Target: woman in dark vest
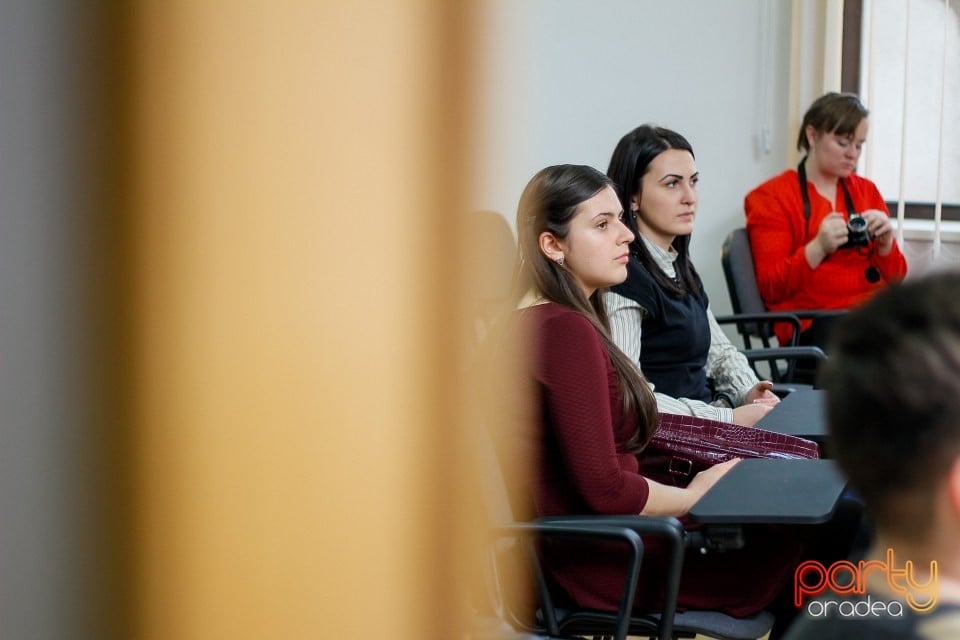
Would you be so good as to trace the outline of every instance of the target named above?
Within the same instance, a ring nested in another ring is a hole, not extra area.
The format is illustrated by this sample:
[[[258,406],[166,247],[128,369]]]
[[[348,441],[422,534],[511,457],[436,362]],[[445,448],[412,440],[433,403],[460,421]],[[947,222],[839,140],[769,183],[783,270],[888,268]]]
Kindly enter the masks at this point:
[[[627,280],[605,295],[613,338],[619,347],[638,364],[654,387],[660,412],[679,413],[753,426],[778,402],[768,381],[759,381],[745,358],[726,336],[712,314],[703,284],[689,257],[690,237],[697,211],[699,174],[691,145],[682,135],[664,128],[644,124],[624,136],[615,148],[607,174],[617,185],[623,209],[628,212],[627,223],[636,236],[632,244]]]

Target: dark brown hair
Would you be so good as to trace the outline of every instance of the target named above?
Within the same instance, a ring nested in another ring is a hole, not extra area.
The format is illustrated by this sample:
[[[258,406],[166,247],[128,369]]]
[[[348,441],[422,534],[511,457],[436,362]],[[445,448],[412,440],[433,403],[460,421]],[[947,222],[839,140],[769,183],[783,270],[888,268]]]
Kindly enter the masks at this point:
[[[567,238],[571,222],[581,204],[607,187],[615,188],[612,181],[602,173],[592,167],[576,165],[560,165],[544,168],[533,177],[524,190],[518,206],[517,221],[519,244],[515,272],[515,295],[518,299],[532,288],[545,298],[583,314],[596,328],[618,374],[623,398],[623,419],[635,417],[638,425],[627,443],[630,451],[639,452],[652,436],[658,425],[656,401],[642,373],[615,344],[610,336],[607,316],[603,303],[603,290],[599,289],[587,298],[571,272],[551,260],[540,250],[539,239],[542,232],[549,232],[559,239]]]
[[[848,136],[854,133],[861,121],[868,117],[869,112],[861,102],[858,96],[852,93],[841,93],[831,92],[820,97],[812,104],[805,114],[799,130],[797,145],[797,149],[803,151],[809,151],[809,142],[806,135],[807,126],[811,126],[820,133],[833,133],[840,136]]]

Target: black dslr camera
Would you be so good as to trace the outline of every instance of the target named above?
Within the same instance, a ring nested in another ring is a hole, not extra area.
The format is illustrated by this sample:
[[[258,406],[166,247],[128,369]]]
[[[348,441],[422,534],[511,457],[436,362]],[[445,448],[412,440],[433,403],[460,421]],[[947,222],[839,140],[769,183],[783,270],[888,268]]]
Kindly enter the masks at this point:
[[[870,241],[868,226],[866,219],[857,213],[851,213],[850,218],[847,224],[848,234],[848,238],[847,242],[840,246],[839,249],[855,248],[868,246]]]

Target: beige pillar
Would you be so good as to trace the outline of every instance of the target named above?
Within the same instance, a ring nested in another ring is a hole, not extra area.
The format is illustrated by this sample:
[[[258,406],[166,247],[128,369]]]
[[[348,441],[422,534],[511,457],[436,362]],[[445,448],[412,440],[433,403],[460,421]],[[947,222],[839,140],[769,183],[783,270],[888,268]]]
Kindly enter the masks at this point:
[[[174,2],[139,3],[131,21],[132,194],[129,250],[133,402],[131,406],[133,621],[137,637],[162,640],[455,637],[459,558],[463,556],[461,531],[473,529],[459,492],[457,362],[459,209],[467,160],[464,150],[471,20],[446,0]]]

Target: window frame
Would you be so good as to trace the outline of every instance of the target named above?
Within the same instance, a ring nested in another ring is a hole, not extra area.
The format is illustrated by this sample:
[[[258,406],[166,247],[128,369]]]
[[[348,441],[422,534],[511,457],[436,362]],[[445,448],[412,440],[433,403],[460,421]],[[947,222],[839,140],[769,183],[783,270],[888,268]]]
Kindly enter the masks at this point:
[[[841,57],[841,91],[860,94],[861,40],[863,11],[862,0],[844,0]],[[908,201],[904,203],[904,215],[905,219],[934,220],[935,203]],[[942,204],[942,220],[960,221],[960,205]],[[887,200],[886,204],[892,215],[896,215],[898,200]]]

